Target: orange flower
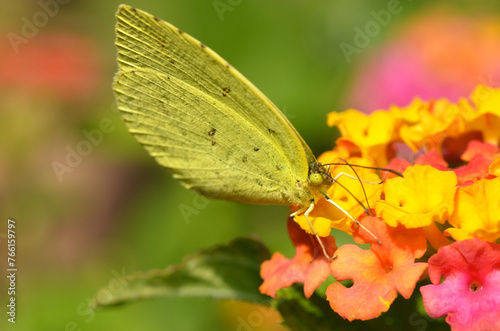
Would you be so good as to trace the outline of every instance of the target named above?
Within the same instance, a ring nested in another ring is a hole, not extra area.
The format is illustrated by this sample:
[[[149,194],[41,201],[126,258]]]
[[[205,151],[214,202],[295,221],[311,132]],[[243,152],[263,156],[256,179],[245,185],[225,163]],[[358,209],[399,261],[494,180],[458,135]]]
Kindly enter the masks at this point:
[[[291,259],[285,258],[282,254],[278,253],[273,254],[271,260],[265,261],[261,266],[261,277],[265,280],[259,289],[261,293],[266,294],[272,297],[276,297],[276,291],[281,288],[287,287],[297,282],[304,283],[304,295],[309,298],[321,283],[329,276],[330,272],[329,266],[330,262],[324,255],[315,237],[305,233],[293,220],[288,219],[288,229],[289,235],[296,249],[296,255]],[[330,237],[322,239],[325,247],[331,257],[337,248],[334,237]]]
[[[394,228],[388,226],[381,220],[375,217],[365,217],[362,224],[370,229],[382,241],[382,245],[372,244],[370,250],[364,250],[354,245],[343,245],[336,252],[336,258],[331,264],[332,274],[337,281],[351,279],[354,284],[348,288],[337,282],[330,285],[326,292],[327,298],[333,310],[343,317],[351,321],[355,319],[367,320],[378,317],[383,312],[387,311],[399,292],[406,298],[410,297],[418,280],[427,267],[427,263],[414,263],[415,258],[420,258],[425,252],[426,248],[425,233],[420,229],[407,229],[400,225]],[[354,237],[360,243],[373,241],[374,239],[356,230]]]

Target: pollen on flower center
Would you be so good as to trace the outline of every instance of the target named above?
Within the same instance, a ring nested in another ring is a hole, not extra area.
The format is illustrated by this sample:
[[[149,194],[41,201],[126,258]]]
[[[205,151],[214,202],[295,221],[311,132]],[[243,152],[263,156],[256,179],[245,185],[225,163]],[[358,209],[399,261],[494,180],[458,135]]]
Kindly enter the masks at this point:
[[[386,264],[385,266],[384,264],[384,269],[386,273],[388,273],[392,271],[393,270],[393,266],[390,264]]]
[[[482,286],[480,282],[476,281],[473,281],[469,286],[469,290],[474,293],[478,292],[482,290]]]

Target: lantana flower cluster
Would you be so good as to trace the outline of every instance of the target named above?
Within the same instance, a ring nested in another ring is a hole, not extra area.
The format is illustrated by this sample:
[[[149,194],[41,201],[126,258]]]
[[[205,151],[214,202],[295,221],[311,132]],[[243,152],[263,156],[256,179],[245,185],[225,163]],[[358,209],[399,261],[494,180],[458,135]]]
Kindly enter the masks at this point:
[[[361,181],[345,176],[340,177],[343,186],[333,184],[328,192],[331,198],[379,239],[381,243],[324,200],[320,198],[309,218],[329,254],[336,258],[331,262],[323,253],[304,215],[288,221],[288,231],[297,253],[291,260],[276,252],[261,268],[261,275],[264,281],[260,288],[262,293],[275,297],[277,290],[295,283],[304,283],[304,296],[309,297],[331,275],[337,280],[326,288],[326,297],[332,309],[349,321],[375,319],[388,310],[398,294],[407,299],[416,294],[417,282],[429,277],[431,284],[419,287],[425,309],[431,318],[445,317],[453,330],[500,330],[500,244],[496,243],[500,234],[500,89],[479,85],[469,97],[452,103],[445,99],[426,101],[416,99],[407,107],[376,111],[368,115],[352,109],[342,112],[333,112],[328,115],[328,125],[338,127],[341,134],[334,150],[322,154],[318,161],[325,164],[345,160],[351,164],[392,169],[402,172],[403,178],[389,172],[356,167],[338,166],[330,168],[333,176],[341,172],[356,176],[354,168]],[[329,236],[333,227],[353,236],[356,243],[369,245],[370,249],[362,249],[358,245],[348,244],[337,247],[333,236]],[[353,286],[345,287],[340,281],[351,280]]]

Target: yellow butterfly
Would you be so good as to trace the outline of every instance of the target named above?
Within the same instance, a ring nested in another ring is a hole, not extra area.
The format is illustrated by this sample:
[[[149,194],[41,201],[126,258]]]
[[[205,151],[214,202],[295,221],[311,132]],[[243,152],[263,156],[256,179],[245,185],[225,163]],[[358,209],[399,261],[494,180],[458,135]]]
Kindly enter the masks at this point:
[[[270,100],[226,61],[205,45],[177,28],[149,14],[126,5],[121,5],[117,13],[116,40],[119,68],[114,85],[118,108],[122,113],[129,130],[157,162],[171,171],[184,186],[207,197],[247,203],[290,205],[302,207],[291,216],[303,213],[307,216],[313,210],[316,200],[323,197],[342,211],[355,222],[359,223],[327,196],[326,190],[337,180],[329,175],[329,166],[318,163],[308,146],[288,120]]]

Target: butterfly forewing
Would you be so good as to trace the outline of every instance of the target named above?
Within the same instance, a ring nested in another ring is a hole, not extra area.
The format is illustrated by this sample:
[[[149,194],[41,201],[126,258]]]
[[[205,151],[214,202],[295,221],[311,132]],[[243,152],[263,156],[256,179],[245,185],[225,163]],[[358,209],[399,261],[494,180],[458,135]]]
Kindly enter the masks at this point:
[[[212,197],[249,203],[293,204],[300,205],[312,196],[307,180],[309,164],[315,160],[308,147],[288,121],[265,96],[225,61],[198,41],[169,24],[141,11],[125,6],[120,6],[117,16],[117,40],[119,67],[114,86],[118,105],[130,130],[156,160],[171,171],[187,187]]]

